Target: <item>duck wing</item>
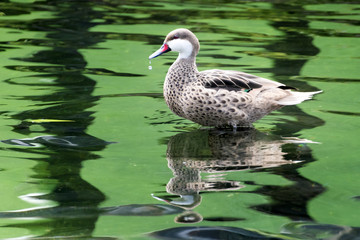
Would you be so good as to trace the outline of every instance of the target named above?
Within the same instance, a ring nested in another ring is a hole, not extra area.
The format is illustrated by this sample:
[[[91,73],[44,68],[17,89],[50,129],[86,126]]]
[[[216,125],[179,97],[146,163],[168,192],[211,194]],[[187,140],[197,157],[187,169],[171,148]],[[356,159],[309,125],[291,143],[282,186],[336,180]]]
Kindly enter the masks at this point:
[[[243,73],[243,72],[227,70],[219,70],[216,69],[212,70],[208,70],[200,72],[203,79],[205,88],[213,88],[218,89],[222,88],[223,89],[239,91],[241,90],[250,91],[250,90],[263,87],[262,80],[266,80],[272,82],[272,81],[258,77],[254,75]]]

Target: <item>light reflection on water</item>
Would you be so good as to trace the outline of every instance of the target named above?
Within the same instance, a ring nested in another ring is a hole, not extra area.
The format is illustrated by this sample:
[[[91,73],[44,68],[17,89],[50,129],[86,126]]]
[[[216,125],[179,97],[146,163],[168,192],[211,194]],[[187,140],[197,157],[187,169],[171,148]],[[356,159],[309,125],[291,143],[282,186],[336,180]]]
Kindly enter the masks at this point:
[[[21,207],[1,208],[0,217],[3,221],[2,232],[8,237],[22,237],[11,231],[15,228],[28,230],[36,238],[56,237],[79,238],[127,237],[152,232],[151,237],[188,239],[190,235],[210,239],[242,238],[279,239],[290,237],[296,239],[343,238],[359,236],[359,229],[355,227],[317,223],[308,208],[309,204],[327,190],[321,183],[302,175],[300,169],[317,160],[312,151],[314,144],[300,137],[301,133],[319,128],[326,122],[318,116],[297,106],[287,107],[259,123],[260,130],[246,129],[236,133],[209,129],[199,129],[191,123],[174,117],[161,102],[161,86],[166,70],[175,57],[165,57],[165,66],[153,61],[154,70],[149,73],[150,65],[146,69],[147,57],[163,40],[164,34],[176,27],[189,27],[201,37],[202,46],[198,60],[199,68],[233,68],[250,72],[271,74],[272,78],[305,91],[319,90],[312,82],[327,82],[327,78],[301,75],[305,66],[322,51],[314,42],[314,36],[322,36],[347,38],[358,37],[360,31],[335,31],[325,27],[321,29],[311,27],[314,21],[342,23],[357,27],[359,22],[351,4],[340,10],[310,10],[304,1],[279,2],[207,3],[132,2],[125,5],[110,1],[42,1],[31,3],[2,1],[0,10],[5,17],[0,26],[4,39],[0,41],[0,50],[7,55],[1,65],[3,72],[1,87],[8,90],[3,96],[2,125],[6,126],[2,143],[2,161],[9,161],[5,153],[15,153],[17,158],[10,161],[22,160],[35,162],[29,182],[47,190],[16,195],[31,205],[44,203],[39,209]],[[112,162],[125,168],[127,160],[136,159],[135,164],[141,165],[140,159],[146,158],[147,165],[155,164],[155,159],[165,155],[164,148],[143,154],[132,150],[136,145],[125,148],[127,142],[151,135],[163,144],[167,144],[166,159],[161,165],[174,175],[163,179],[161,189],[154,187],[155,180],[147,178],[147,169],[153,176],[161,171],[153,167],[143,167],[136,171],[135,183],[127,190],[123,179],[130,179],[132,172],[107,176]],[[112,179],[108,182],[89,181],[84,173],[88,160],[95,160],[99,166],[96,175]],[[130,99],[135,102],[130,111],[124,112],[125,105],[116,106],[116,99]],[[97,228],[108,215],[117,217],[102,231]],[[254,195],[263,200],[247,205],[241,202]],[[343,76],[338,82],[356,82],[359,80]],[[117,228],[123,224],[131,232],[118,233]],[[111,184],[122,190],[118,192],[105,191]],[[108,151],[113,151],[120,159],[106,158]],[[108,120],[106,125],[99,126],[99,116]],[[133,226],[129,217],[136,217],[140,223]],[[143,113],[151,100],[150,116]],[[112,106],[105,109],[103,101],[113,101]],[[126,126],[117,126],[125,118],[130,119]],[[1,205],[6,206],[13,199],[4,198]],[[135,112],[141,115],[141,120],[130,118]],[[117,136],[127,129],[133,130],[130,134]],[[122,118],[115,118],[114,112],[123,112]],[[142,184],[153,188],[148,191],[141,189]],[[27,222],[6,221],[21,218]],[[270,220],[276,222],[273,227],[267,227]],[[328,113],[352,113],[338,110]],[[240,196],[235,200],[226,194]],[[28,201],[21,196],[32,196]]]

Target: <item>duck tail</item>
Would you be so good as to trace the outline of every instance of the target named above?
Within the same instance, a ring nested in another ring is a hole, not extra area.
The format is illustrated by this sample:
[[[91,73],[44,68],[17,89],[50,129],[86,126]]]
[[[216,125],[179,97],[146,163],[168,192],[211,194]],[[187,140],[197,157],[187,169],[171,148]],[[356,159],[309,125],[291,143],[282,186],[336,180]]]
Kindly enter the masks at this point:
[[[287,96],[277,101],[276,102],[281,105],[295,105],[307,100],[311,99],[313,96],[313,95],[321,93],[323,91],[317,91],[313,92],[289,92],[291,93]]]

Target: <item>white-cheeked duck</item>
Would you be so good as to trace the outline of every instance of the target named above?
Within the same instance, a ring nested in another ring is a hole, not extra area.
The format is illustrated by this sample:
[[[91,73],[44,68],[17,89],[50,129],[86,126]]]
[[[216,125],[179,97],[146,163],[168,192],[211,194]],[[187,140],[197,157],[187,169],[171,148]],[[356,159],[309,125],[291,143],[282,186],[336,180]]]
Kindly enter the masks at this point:
[[[190,30],[182,28],[172,31],[167,35],[161,48],[148,57],[152,59],[165,53],[171,51],[179,52],[178,57],[169,69],[164,82],[164,97],[169,108],[177,115],[204,126],[227,127],[250,127],[252,123],[273,111],[287,105],[295,105],[312,98],[313,95],[323,91],[309,92],[298,92],[293,88],[280,83],[253,75],[238,71],[213,69],[213,70],[198,71],[196,64],[196,56],[199,52],[200,46],[198,39]]]

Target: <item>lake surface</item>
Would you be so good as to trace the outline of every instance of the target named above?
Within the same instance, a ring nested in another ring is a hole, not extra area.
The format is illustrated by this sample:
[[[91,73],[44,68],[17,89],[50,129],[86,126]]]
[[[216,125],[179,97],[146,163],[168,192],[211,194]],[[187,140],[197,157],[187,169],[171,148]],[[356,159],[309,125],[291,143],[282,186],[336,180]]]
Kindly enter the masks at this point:
[[[360,147],[360,2],[327,0],[255,1],[126,1],[3,0],[0,4],[0,140],[0,239],[335,239],[360,239]],[[204,128],[174,115],[167,107],[162,96],[162,86],[167,69],[176,58],[176,53],[169,53],[153,60],[149,71],[148,56],[160,47],[166,34],[179,26],[191,29],[200,40],[201,48],[197,61],[199,70],[216,68],[243,71],[278,81],[305,91],[324,90],[312,100],[296,106],[285,107],[256,122],[254,128],[236,132]]]

